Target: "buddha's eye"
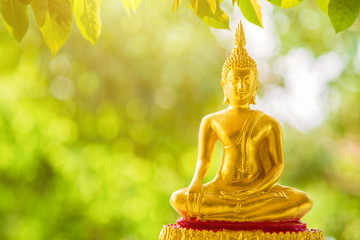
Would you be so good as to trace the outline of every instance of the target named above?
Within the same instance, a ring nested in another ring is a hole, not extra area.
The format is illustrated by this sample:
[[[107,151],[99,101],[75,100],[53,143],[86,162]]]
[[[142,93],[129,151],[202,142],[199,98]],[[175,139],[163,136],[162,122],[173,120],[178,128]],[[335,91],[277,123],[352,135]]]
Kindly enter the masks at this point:
[[[233,77],[232,79],[231,77],[231,82],[237,84],[240,80],[240,78],[238,77]]]
[[[244,82],[249,83],[250,81],[250,76],[246,76],[243,78]]]

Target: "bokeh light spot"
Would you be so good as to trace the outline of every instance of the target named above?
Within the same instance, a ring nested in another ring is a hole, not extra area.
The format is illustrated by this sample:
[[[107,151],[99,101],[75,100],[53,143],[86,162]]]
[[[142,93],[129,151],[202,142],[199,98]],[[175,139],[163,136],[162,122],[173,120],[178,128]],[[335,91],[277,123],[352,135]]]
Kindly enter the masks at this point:
[[[16,230],[17,234],[17,239],[39,240],[40,240],[43,238],[42,234],[42,230],[43,230],[41,222],[33,218],[23,218],[21,222],[20,228]]]
[[[144,220],[148,216],[149,208],[149,204],[148,199],[145,198],[141,196],[135,196],[131,198],[128,198],[124,205],[124,209],[128,212],[128,216],[131,220],[138,221]]]
[[[176,94],[173,89],[172,89],[168,87],[163,87],[158,89],[157,89],[154,95],[154,97],[156,104],[162,108],[167,109],[168,109],[172,108],[175,102],[176,98]]]
[[[153,138],[153,131],[152,126],[145,122],[141,122],[143,123],[133,125],[130,130],[130,134],[133,140],[137,143],[145,145],[149,143]]]
[[[87,115],[80,119],[81,123],[79,126],[81,130],[82,133],[87,137],[91,139],[94,138],[96,138],[98,134],[97,128],[95,127],[93,127],[97,125],[98,120],[95,116],[91,114],[87,114]]]
[[[152,171],[151,166],[146,160],[142,159],[132,159],[131,164],[125,167],[124,172],[123,174],[129,179],[133,180],[132,181],[141,183],[142,182],[146,182],[151,176]]]
[[[58,76],[51,82],[50,89],[51,92],[54,97],[59,100],[68,100],[72,98],[75,92],[74,86],[71,80],[68,78],[64,76]]]
[[[113,211],[112,204],[111,204],[108,202],[98,200],[91,204],[90,211],[90,216],[96,221],[101,224],[105,224],[109,222],[111,220]]]
[[[27,111],[23,110],[18,111],[18,112],[13,119],[12,124],[13,128],[20,134],[27,134],[32,131],[32,130],[34,126],[34,121],[31,113]]]
[[[70,67],[70,63],[68,59],[65,55],[59,55],[61,56],[56,56],[50,63],[49,65],[50,71],[53,75],[64,75],[69,71]]]
[[[132,141],[129,141],[129,139],[125,138],[119,140],[113,144],[112,149],[113,152],[124,153],[130,153],[134,152],[135,147]]]
[[[188,42],[190,41],[190,37],[189,32],[187,28],[182,26],[174,26],[166,35],[163,39],[163,43],[164,51],[168,56],[172,56],[181,55],[185,50],[187,46],[188,48]]]
[[[15,77],[3,76],[5,77],[0,76],[0,98],[3,99],[17,99],[21,94],[20,95],[20,90],[13,82],[17,80]],[[0,64],[1,66],[1,61]],[[1,52],[1,48],[0,50]]]
[[[77,181],[83,200],[87,202],[92,198],[96,191],[97,187],[97,183],[93,176],[89,174],[83,172],[78,176]]]
[[[105,115],[100,117],[98,124],[98,130],[101,136],[107,139],[111,139],[115,138],[118,134],[121,126],[121,122],[119,118],[116,115],[112,114],[107,114]]]
[[[13,153],[10,147],[7,143],[3,142],[0,142],[0,167],[4,167],[8,165],[13,155]]]
[[[70,157],[70,154],[67,148],[66,148],[62,145],[58,144],[55,144],[48,146],[47,150],[48,152],[49,161],[51,164],[51,165],[60,170]]]
[[[290,21],[287,15],[282,12],[279,11],[278,10],[274,16],[274,19],[276,23],[277,31],[281,34],[286,34],[288,32],[290,24]]]
[[[134,98],[129,101],[126,106],[126,111],[129,118],[136,121],[140,121],[144,119],[146,117],[148,110],[147,104],[141,99],[137,98]]]
[[[353,61],[353,66],[352,64],[354,71],[358,74],[356,75],[360,75],[360,37],[357,42],[357,51],[355,57]]]
[[[137,34],[130,37],[128,37],[126,42],[125,40],[125,45],[126,45],[125,49],[128,55],[136,57],[136,56],[140,57],[145,54],[148,46],[149,48],[149,43],[141,36]]]
[[[360,220],[358,218],[354,218],[350,221],[349,221],[345,229],[344,234],[344,239],[360,239],[360,231],[359,233],[360,225]],[[355,209],[355,208],[356,207],[352,208]]]
[[[49,127],[49,133],[54,139],[55,140],[62,142],[67,142],[76,140],[78,136],[78,130],[76,125],[72,120],[68,118],[62,117],[63,118],[58,118],[52,121]]]
[[[306,9],[300,12],[299,19],[301,24],[305,29],[310,30],[315,30],[319,28],[320,26],[320,20],[318,14],[315,10],[310,9]]]
[[[92,95],[98,90],[99,84],[99,80],[98,76],[94,73],[88,72],[86,72],[80,76],[77,82],[78,88],[83,94],[91,96]]]

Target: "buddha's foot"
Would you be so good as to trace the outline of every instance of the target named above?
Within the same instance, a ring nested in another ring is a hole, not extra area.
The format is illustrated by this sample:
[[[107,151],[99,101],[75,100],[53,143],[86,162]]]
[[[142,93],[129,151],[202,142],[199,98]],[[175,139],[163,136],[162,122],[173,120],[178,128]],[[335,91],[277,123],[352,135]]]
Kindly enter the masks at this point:
[[[306,239],[319,240],[323,240],[324,238],[321,230],[307,229],[306,224],[296,220],[272,222],[236,222],[214,221],[201,221],[194,219],[180,218],[177,224],[173,224],[165,225],[161,231],[159,239],[162,240],[189,240],[206,239],[219,240],[223,239],[236,240],[259,239],[268,240],[278,240],[282,239],[293,240]]]

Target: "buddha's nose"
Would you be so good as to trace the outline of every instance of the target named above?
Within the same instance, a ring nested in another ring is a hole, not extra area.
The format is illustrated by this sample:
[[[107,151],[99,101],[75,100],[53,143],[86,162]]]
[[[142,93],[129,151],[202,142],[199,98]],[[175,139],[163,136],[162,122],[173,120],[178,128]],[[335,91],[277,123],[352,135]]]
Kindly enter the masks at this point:
[[[242,89],[243,86],[241,85],[243,85],[242,82],[243,81],[239,81],[238,85],[238,89]]]

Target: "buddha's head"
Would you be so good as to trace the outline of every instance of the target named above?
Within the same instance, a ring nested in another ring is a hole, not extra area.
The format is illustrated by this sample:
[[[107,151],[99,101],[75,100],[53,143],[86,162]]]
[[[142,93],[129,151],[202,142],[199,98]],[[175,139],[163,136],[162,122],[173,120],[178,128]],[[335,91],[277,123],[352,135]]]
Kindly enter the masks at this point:
[[[245,47],[246,41],[243,29],[241,22],[240,22],[236,31],[235,38],[235,47],[232,51],[231,55],[225,62],[223,66],[222,73],[222,78],[221,82],[224,90],[224,94],[225,98],[224,103],[230,103],[231,105],[240,106],[248,104],[256,104],[255,101],[256,92],[259,84],[258,78],[258,74],[256,62],[250,57]]]

